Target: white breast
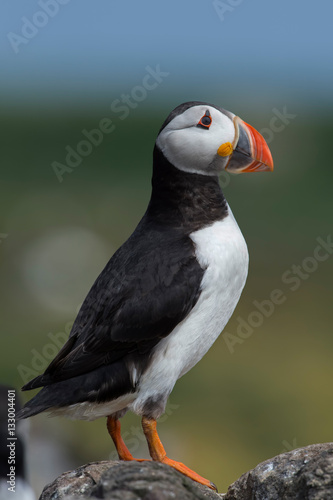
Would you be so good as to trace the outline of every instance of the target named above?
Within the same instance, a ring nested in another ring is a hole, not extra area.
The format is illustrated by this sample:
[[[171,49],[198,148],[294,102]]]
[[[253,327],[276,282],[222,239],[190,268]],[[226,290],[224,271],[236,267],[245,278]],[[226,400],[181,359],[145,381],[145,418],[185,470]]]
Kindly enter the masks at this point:
[[[201,266],[206,269],[201,286],[202,292],[197,304],[193,311],[190,315],[185,329],[187,333],[194,327],[193,334],[189,340],[191,347],[192,355],[183,368],[180,377],[195,365],[208,350],[223,330],[231,316],[238,302],[247,278],[249,257],[246,242],[229,208],[229,216],[221,221],[216,222],[211,226],[193,233],[191,237],[196,246],[196,256]],[[187,336],[184,330],[183,337]]]
[[[177,379],[183,375],[189,370],[201,359],[221,333],[236,307],[246,280],[248,269],[248,251],[245,241],[229,207],[229,215],[224,219],[195,232],[190,235],[196,247],[196,256],[201,266],[205,271],[201,286],[202,291],[197,303],[190,313],[173,331],[170,335],[158,344],[150,367],[143,376],[140,384],[138,397],[133,406],[133,411],[139,411],[141,406],[147,398],[165,393],[167,397],[170,393]]]

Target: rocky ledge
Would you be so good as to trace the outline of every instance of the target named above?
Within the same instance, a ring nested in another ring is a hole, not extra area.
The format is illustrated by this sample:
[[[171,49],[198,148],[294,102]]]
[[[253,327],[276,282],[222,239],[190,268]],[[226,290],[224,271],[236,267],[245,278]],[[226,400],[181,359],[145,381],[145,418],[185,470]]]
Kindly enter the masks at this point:
[[[260,464],[244,474],[229,487],[226,494],[219,494],[192,481],[168,466],[154,462],[124,462],[106,461],[87,464],[73,471],[67,472],[58,477],[55,481],[44,488],[40,500],[75,500],[94,499],[117,500],[260,500],[326,500],[333,499],[333,443],[311,445],[281,454]]]

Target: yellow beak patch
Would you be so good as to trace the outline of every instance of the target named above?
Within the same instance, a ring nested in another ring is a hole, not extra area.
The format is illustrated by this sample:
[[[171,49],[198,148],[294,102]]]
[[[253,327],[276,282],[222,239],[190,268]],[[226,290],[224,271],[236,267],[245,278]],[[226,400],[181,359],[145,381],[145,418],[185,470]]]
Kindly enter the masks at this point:
[[[219,147],[217,151],[218,155],[222,156],[223,157],[229,156],[233,151],[233,148],[231,143],[230,142],[226,142]]]

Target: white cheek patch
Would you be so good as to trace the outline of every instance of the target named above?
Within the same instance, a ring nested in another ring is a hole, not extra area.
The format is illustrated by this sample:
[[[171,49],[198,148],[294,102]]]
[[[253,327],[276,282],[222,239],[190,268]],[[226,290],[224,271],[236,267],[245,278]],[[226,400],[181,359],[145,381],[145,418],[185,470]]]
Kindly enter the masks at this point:
[[[208,135],[209,131],[203,130],[202,131],[196,128],[188,128],[183,130],[171,131],[165,136],[164,151],[163,151],[175,166],[182,165],[196,169],[198,168],[202,168],[204,162],[209,163],[212,159],[212,151],[210,145],[211,139]]]
[[[166,157],[173,165],[181,170],[193,173],[198,173],[206,175],[216,175],[216,169],[212,172],[209,167],[212,164],[221,166],[220,171],[224,168],[225,162],[223,158],[219,157],[217,151],[220,145],[227,142],[233,143],[235,136],[235,128],[232,119],[213,107],[199,105],[188,109],[183,114],[176,117],[163,129],[157,139],[156,143]],[[209,129],[204,129],[201,127],[197,127],[197,124],[208,108],[212,118],[212,123]]]

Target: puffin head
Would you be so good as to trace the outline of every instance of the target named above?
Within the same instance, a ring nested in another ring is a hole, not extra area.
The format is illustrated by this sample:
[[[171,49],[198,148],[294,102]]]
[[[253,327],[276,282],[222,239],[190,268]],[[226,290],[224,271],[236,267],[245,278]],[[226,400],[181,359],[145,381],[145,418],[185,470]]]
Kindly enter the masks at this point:
[[[185,103],[178,106],[173,110],[163,124],[156,140],[156,146],[161,151],[168,161],[180,170],[191,173],[216,176],[224,170],[236,173],[260,171],[273,171],[273,160],[267,144],[262,135],[251,126],[232,113],[221,108],[204,102],[195,101]]]

